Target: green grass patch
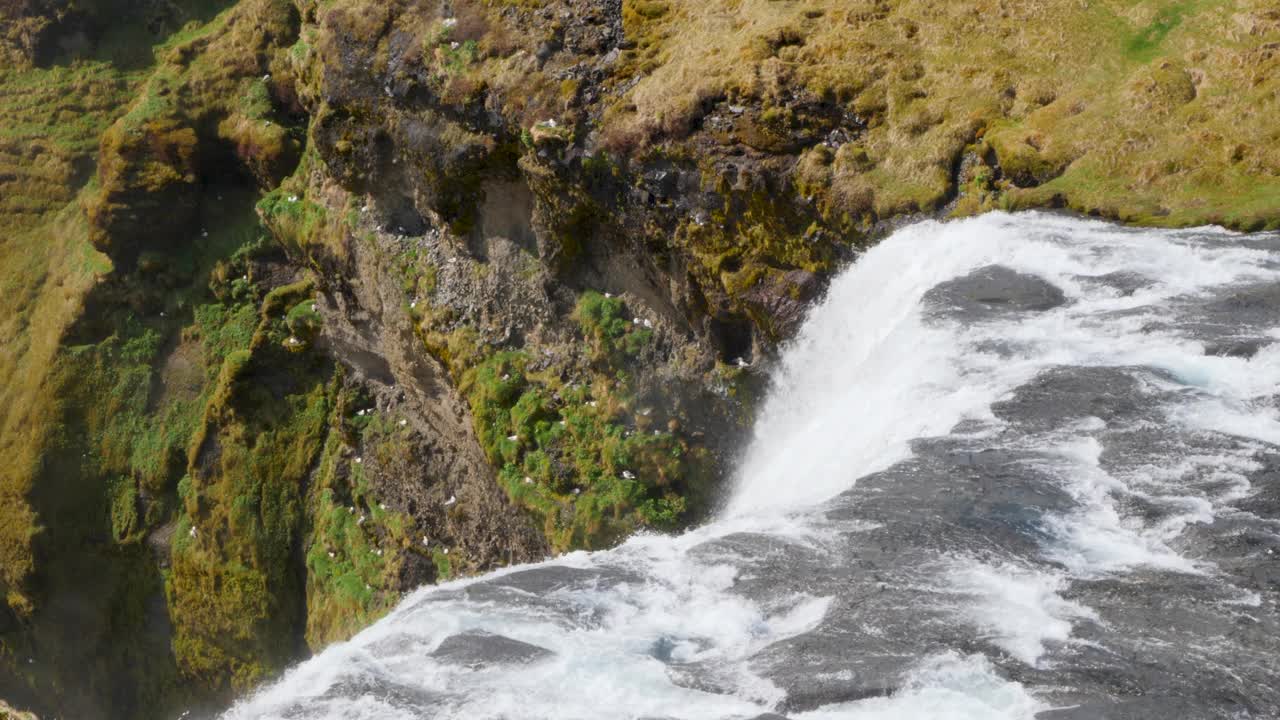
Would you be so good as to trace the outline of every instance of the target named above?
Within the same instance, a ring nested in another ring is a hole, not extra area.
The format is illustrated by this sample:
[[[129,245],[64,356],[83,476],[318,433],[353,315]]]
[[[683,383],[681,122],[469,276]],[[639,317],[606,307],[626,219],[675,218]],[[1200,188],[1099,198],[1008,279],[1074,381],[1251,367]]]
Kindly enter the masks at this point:
[[[1153,20],[1134,34],[1126,43],[1125,52],[1130,59],[1141,62],[1148,62],[1158,55],[1161,47],[1169,33],[1181,25],[1186,15],[1202,4],[1191,0],[1169,3],[1159,8]]]

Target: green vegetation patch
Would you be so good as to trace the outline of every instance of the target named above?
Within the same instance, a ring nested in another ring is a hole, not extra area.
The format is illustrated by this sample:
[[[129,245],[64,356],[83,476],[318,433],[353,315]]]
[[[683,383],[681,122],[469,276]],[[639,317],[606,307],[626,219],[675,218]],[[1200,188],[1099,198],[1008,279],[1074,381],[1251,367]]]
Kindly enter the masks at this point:
[[[1144,62],[1154,59],[1167,36],[1183,22],[1184,17],[1203,3],[1190,1],[1170,3],[1158,8],[1153,19],[1130,38],[1125,48],[1130,58]]]
[[[184,493],[181,531],[174,536],[172,569],[167,588],[174,629],[174,653],[182,670],[200,683],[213,688],[231,687],[244,690],[297,657],[304,620],[294,599],[303,595],[293,558],[306,526],[304,487],[325,444],[334,400],[333,368],[317,355],[288,352],[284,342],[291,332],[285,317],[287,291],[274,303],[264,298],[260,320],[248,348],[228,353],[190,449],[189,490]],[[215,592],[229,585],[233,591]]]
[[[371,460],[381,453],[395,453],[403,444],[402,427],[374,414],[359,415],[353,410],[358,396],[344,392],[339,398],[330,433],[308,503],[311,525],[306,543],[307,589],[307,643],[317,651],[331,642],[346,639],[391,609],[398,600],[398,574],[407,554],[428,552],[413,543],[411,518],[387,508],[375,498],[367,478],[365,457],[355,454],[356,445],[370,452]]]
[[[460,388],[470,403],[477,435],[493,466],[500,468],[499,481],[512,499],[542,518],[546,535],[557,550],[610,545],[641,526],[675,527],[687,508],[678,488],[687,476],[685,444],[671,432],[651,427],[647,419],[651,410],[634,407],[628,367],[651,340],[653,331],[627,316],[623,301],[591,291],[582,294],[575,312],[593,365],[590,383],[565,383],[558,368],[530,369],[530,356],[522,351],[481,352],[478,360],[461,372]]]

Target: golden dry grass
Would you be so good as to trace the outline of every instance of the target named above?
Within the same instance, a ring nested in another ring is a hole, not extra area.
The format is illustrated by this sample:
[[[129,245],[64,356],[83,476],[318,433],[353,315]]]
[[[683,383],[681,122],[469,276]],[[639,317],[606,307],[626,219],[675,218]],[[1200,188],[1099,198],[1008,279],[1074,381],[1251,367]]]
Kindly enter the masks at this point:
[[[985,136],[1017,185],[1044,185],[1031,191],[1008,186],[1007,203],[1055,202],[1131,220],[1169,224],[1215,221],[1246,227],[1280,223],[1280,49],[1280,12],[1270,0],[1054,0],[627,0],[628,33],[637,42],[625,68],[642,76],[609,121],[616,130],[677,134],[697,119],[708,98],[783,107],[798,94],[833,102],[868,125],[853,147],[820,162],[816,177],[845,208],[884,215],[939,204],[949,193],[953,165],[965,148]]]

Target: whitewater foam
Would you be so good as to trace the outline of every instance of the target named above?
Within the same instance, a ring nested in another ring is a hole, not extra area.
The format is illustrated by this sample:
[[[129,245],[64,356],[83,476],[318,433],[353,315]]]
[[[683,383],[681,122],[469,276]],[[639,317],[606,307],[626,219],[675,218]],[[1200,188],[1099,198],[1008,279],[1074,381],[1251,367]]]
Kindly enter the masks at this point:
[[[1034,697],[1020,684],[1003,679],[987,659],[979,655],[962,656],[955,653],[944,653],[926,659],[907,676],[903,689],[886,698],[877,698],[835,705],[816,711],[794,715],[795,720],[891,720],[947,718],[951,720],[1027,720],[1048,706]]]
[[[1037,665],[1051,643],[1063,644],[1070,641],[1075,623],[1082,620],[1098,621],[1098,617],[1093,610],[1078,603],[1064,599],[1060,593],[1068,587],[1068,579],[1061,573],[1009,563],[990,565],[970,559],[959,561],[941,576],[948,581],[946,591],[964,596],[967,601],[960,609],[961,616],[1001,648],[1025,664],[1033,666]]]
[[[1252,358],[1207,357],[1200,325],[1184,319],[1225,287],[1280,280],[1275,254],[1218,229],[1155,233],[1044,214],[995,215],[955,223],[926,222],[904,229],[869,251],[837,279],[783,354],[726,506],[715,522],[679,536],[641,535],[610,551],[580,554],[413,592],[396,610],[349,642],[332,646],[231,710],[227,718],[464,718],[477,720],[602,718],[743,719],[782,708],[792,720],[954,718],[1029,720],[1050,704],[1008,676],[1009,662],[1043,671],[1069,660],[1059,650],[1079,645],[1078,635],[1111,627],[1103,610],[1071,597],[1074,584],[1143,571],[1209,578],[1219,571],[1211,561],[1182,554],[1179,542],[1190,528],[1212,524],[1230,503],[1250,495],[1257,452],[1280,443],[1280,416],[1267,399],[1280,384],[1280,349],[1265,346]],[[883,549],[859,544],[890,529],[879,516],[830,520],[821,507],[863,478],[911,458],[915,440],[947,436],[971,449],[1033,454],[1025,465],[1055,482],[1071,508],[1039,513],[1030,555],[986,544],[980,557],[966,548],[913,548],[911,568],[876,566]],[[1067,302],[1039,313],[999,313],[976,320],[927,314],[921,305],[930,288],[996,263],[1060,288]],[[1047,372],[1061,368],[1105,368],[1132,375],[1139,389],[1109,416],[1063,417],[1052,405],[1009,410],[1033,415],[1002,420],[992,409]],[[444,642],[485,632],[546,653],[515,664],[460,666],[434,655]],[[1204,446],[1187,451],[1137,444],[1122,468],[1104,457],[1116,433],[1184,434]],[[823,690],[794,708],[786,685],[768,672],[779,663],[814,668]],[[951,622],[869,614],[919,611],[923,602],[939,602]],[[813,589],[799,587],[791,571],[800,556],[813,564]],[[936,652],[938,643],[953,643],[956,619],[971,635],[962,651]],[[848,602],[839,580],[868,574],[878,581],[857,585],[858,602]],[[887,626],[936,633],[920,645],[905,644]],[[901,673],[894,667],[904,648],[924,648]],[[856,635],[828,627],[837,613],[845,613]],[[1158,510],[1149,517],[1130,508],[1136,501]],[[1146,413],[1137,420],[1125,415],[1125,402]],[[1253,598],[1235,589],[1219,605],[1235,598]],[[876,597],[905,598],[900,608]]]

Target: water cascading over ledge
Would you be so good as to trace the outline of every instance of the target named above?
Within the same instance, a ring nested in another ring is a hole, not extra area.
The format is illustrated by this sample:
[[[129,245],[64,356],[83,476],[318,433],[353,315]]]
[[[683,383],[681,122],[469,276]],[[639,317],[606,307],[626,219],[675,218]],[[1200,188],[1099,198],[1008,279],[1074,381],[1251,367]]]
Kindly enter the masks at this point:
[[[1241,236],[1217,230],[1149,231],[1043,214],[993,215],[962,222],[908,226],[869,252],[838,279],[784,355],[731,496],[715,521],[681,536],[640,535],[610,552],[580,553],[413,593],[391,614],[347,643],[332,647],[228,712],[227,718],[754,718],[773,711],[797,720],[837,718],[1232,718],[1280,716],[1280,534],[1280,411],[1280,236]]]

